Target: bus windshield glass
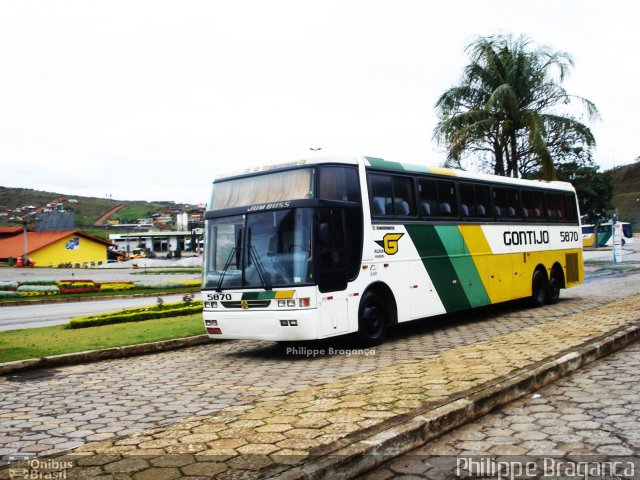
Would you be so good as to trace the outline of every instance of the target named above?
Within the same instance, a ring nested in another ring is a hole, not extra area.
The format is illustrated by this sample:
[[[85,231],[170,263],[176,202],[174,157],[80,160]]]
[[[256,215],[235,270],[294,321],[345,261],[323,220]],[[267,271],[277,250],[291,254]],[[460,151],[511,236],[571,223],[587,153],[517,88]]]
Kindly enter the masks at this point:
[[[266,204],[313,198],[313,168],[301,168],[287,171],[282,171],[227,180],[214,183],[213,194],[210,209],[215,211],[225,209],[260,204]]]
[[[308,208],[296,208],[253,213],[209,220],[207,222],[207,246],[204,282],[204,288],[222,289],[231,288],[269,288],[308,284],[312,282],[311,263],[311,232],[312,210]]]

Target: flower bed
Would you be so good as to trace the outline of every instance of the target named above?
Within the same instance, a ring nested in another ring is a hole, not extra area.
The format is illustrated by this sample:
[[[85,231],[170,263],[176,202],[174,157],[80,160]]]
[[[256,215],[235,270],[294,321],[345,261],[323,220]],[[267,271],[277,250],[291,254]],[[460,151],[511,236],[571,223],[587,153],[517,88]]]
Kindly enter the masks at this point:
[[[110,291],[112,292],[117,291],[121,291],[130,290],[135,288],[133,282],[104,282],[100,284],[100,291]]]
[[[21,296],[26,297],[33,296],[52,295],[56,295],[60,293],[60,289],[56,286],[52,285],[20,285],[17,289]]]
[[[57,283],[60,289],[60,293],[65,294],[91,293],[100,291],[100,286],[91,280],[62,280]]]

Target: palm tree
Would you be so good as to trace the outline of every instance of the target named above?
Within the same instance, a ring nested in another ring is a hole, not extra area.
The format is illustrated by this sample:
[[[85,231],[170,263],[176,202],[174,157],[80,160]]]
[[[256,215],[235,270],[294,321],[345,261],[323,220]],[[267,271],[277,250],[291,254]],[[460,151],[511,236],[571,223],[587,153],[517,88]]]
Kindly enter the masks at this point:
[[[465,68],[461,83],[447,90],[436,102],[440,118],[433,135],[439,143],[448,146],[449,164],[459,164],[464,155],[475,155],[486,160],[496,174],[519,177],[529,169],[540,168],[545,179],[554,179],[554,156],[579,145],[589,149],[595,147],[595,139],[588,128],[565,110],[577,99],[586,110],[589,119],[597,118],[598,112],[594,104],[586,99],[568,94],[561,84],[573,65],[573,60],[567,53],[554,51],[547,47],[531,49],[531,40],[525,36],[501,36],[481,37],[467,46],[466,50],[472,61]]]

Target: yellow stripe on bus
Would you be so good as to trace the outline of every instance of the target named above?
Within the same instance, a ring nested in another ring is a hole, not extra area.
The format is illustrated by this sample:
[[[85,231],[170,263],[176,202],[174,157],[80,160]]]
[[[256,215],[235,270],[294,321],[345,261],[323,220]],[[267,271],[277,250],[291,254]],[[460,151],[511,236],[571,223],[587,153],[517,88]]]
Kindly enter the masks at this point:
[[[282,290],[284,291],[279,291],[275,292],[275,299],[292,299],[294,295],[295,291],[293,290]]]

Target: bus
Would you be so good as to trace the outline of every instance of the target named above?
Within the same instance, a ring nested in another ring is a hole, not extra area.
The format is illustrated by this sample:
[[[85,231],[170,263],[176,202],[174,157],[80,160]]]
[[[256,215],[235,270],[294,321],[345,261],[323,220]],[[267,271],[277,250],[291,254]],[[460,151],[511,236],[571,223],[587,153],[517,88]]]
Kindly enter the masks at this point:
[[[606,247],[611,247],[613,241],[612,228],[613,224],[611,220],[607,223],[599,224],[596,243],[596,230],[594,225],[590,224],[583,224],[581,228],[582,230],[582,235],[583,247],[591,247],[595,248]],[[634,242],[632,225],[627,222],[618,222],[621,226],[621,245],[623,246],[627,243],[632,243]]]
[[[360,346],[375,346],[383,341],[390,325],[526,297],[533,307],[557,302],[562,289],[580,284],[584,277],[580,223],[575,189],[568,183],[525,180],[389,161],[375,157],[341,157],[312,158],[286,164],[270,165],[216,178],[205,218],[205,244],[202,294],[204,325],[209,336],[216,339],[257,339],[283,342],[309,340],[352,334]]]

